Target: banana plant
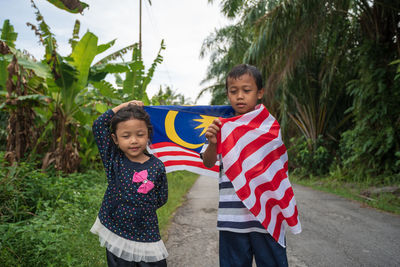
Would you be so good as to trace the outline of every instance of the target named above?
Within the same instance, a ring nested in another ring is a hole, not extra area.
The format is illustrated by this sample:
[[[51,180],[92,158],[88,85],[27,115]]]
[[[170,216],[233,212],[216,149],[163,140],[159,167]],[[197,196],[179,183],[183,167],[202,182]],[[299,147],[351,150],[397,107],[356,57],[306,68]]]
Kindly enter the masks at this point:
[[[104,104],[98,103],[96,106],[99,112],[105,111],[109,106],[118,104],[135,99],[143,101],[145,105],[149,105],[151,102],[147,94],[146,90],[153,77],[155,71],[158,65],[162,63],[163,59],[161,53],[165,48],[164,41],[162,40],[158,53],[151,66],[146,73],[144,63],[140,55],[138,44],[133,45],[132,58],[131,62],[126,62],[129,68],[125,73],[125,80],[119,73],[115,74],[115,82],[117,86],[116,88],[110,83],[104,80],[96,82],[93,82],[94,87],[98,90],[100,96],[102,96],[101,100]],[[94,68],[99,71],[99,67],[95,64]],[[100,62],[107,62],[108,59],[104,59]]]
[[[39,93],[44,84],[45,79],[50,76],[50,72],[46,65],[35,61],[30,56],[15,49],[15,43],[17,36],[9,20],[5,20],[1,29],[0,52],[0,100],[1,98],[0,112],[5,112],[7,120],[1,123],[7,131],[1,130],[2,144],[6,138],[6,160],[11,164],[20,161],[34,146],[36,142],[38,129],[36,123],[36,117],[32,107],[42,105],[46,102],[46,97]]]
[[[87,130],[93,119],[95,112],[92,106],[92,96],[90,84],[100,82],[109,73],[115,73],[128,71],[130,62],[114,63],[105,61],[93,64],[94,58],[114,45],[115,40],[105,44],[98,44],[98,36],[88,31],[79,39],[80,22],[76,21],[70,42],[71,46],[71,53],[67,56],[60,55],[57,50],[57,42],[37,7],[33,4],[36,11],[36,19],[39,25],[28,24],[35,32],[45,49],[45,54],[42,63],[46,64],[50,70],[51,77],[46,79],[47,90],[43,93],[52,100],[48,103],[48,109],[36,109],[36,112],[45,120],[43,130],[36,147],[48,147],[42,162],[42,168],[47,168],[50,164],[54,164],[56,168],[65,172],[72,172],[77,170],[81,161],[79,140],[79,135],[87,136],[91,133]],[[51,136],[50,143],[48,137]]]

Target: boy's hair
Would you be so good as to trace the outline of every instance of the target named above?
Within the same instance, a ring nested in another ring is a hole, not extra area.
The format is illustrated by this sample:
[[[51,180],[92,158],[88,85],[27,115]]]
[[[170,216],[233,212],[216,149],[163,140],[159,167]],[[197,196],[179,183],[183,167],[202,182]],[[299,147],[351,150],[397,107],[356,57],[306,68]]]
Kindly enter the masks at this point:
[[[248,74],[253,77],[257,86],[257,89],[260,90],[263,88],[263,81],[262,76],[259,70],[254,66],[247,64],[241,64],[234,66],[228,74],[226,78],[226,84],[225,82],[226,90],[228,89],[228,79],[231,78],[236,79],[245,74]]]
[[[111,120],[110,126],[111,132],[111,133],[115,134],[117,127],[117,125],[121,122],[127,121],[131,119],[135,119],[144,121],[145,122],[148,129],[148,133],[149,139],[151,139],[153,132],[153,127],[151,123],[149,114],[146,112],[142,106],[135,105],[129,104],[129,105],[123,108],[122,108],[118,111],[116,113]]]

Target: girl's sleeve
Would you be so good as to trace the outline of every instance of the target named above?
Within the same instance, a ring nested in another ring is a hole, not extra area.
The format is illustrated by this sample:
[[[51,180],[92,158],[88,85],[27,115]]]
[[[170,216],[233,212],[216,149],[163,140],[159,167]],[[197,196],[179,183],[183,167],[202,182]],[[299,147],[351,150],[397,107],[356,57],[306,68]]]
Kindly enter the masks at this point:
[[[156,191],[157,198],[156,209],[160,208],[161,207],[167,202],[168,198],[168,185],[166,173],[165,168],[163,164],[160,165],[162,166],[158,177],[157,189],[156,187],[157,193]]]
[[[114,151],[114,145],[111,139],[111,135],[109,127],[110,126],[110,122],[115,113],[111,110],[108,110],[97,118],[94,122],[92,128],[95,140],[104,166],[107,172],[111,168],[112,158]]]

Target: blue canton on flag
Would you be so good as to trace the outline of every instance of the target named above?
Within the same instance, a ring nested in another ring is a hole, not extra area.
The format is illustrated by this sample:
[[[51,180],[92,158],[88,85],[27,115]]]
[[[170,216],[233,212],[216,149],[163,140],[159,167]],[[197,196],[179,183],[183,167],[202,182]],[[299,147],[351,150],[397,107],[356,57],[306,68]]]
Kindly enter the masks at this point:
[[[231,106],[145,106],[145,110],[149,113],[154,130],[154,134],[152,138],[151,151],[164,163],[167,173],[177,170],[187,170],[199,174],[214,177],[218,177],[219,171],[219,166],[217,165],[210,169],[204,166],[199,154],[203,145],[206,141],[205,134],[206,130],[213,120],[219,117],[226,118],[234,116],[234,111]]]

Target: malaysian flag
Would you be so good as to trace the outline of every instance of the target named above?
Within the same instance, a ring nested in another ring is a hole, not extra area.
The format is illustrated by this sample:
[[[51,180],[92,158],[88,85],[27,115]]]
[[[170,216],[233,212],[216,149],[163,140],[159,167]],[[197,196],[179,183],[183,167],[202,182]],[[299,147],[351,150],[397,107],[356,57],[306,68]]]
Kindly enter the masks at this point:
[[[219,171],[219,164],[210,169],[204,166],[200,154],[201,149],[206,140],[205,135],[206,130],[215,118],[220,117],[232,117],[234,112],[231,106],[144,106],[145,110],[149,113],[154,130],[154,133],[150,147],[151,152],[157,156],[165,165],[167,173],[178,170],[187,170],[202,175],[213,177],[218,177]]]
[[[301,233],[301,228],[294,193],[288,178],[288,160],[286,148],[282,141],[280,127],[277,121],[263,105],[258,105],[255,110],[240,116],[225,119],[221,119],[222,123],[217,152],[222,154],[223,167],[227,176],[232,183],[238,196],[244,204],[279,244],[285,247],[285,228],[288,227],[293,234]]]

